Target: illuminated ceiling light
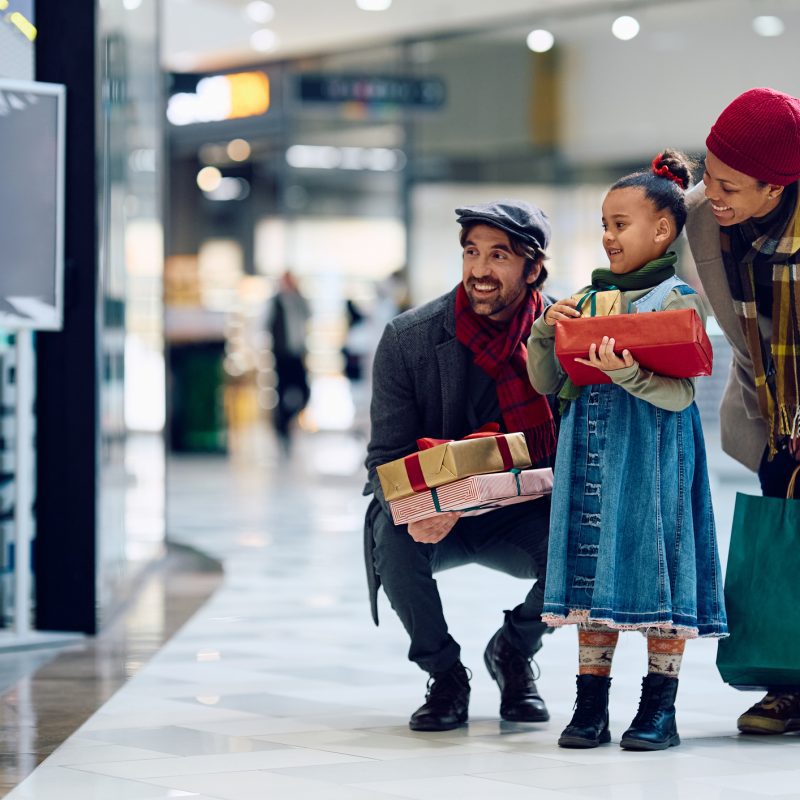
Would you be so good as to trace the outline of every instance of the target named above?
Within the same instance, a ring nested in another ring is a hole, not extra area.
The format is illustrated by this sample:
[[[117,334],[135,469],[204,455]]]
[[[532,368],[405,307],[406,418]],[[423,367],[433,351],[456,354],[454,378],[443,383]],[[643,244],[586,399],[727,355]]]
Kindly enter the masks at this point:
[[[637,20],[630,16],[620,16],[612,23],[612,32],[615,37],[621,40],[625,41],[633,39],[639,32],[640,26]]]
[[[278,42],[278,38],[274,31],[264,28],[254,32],[250,38],[250,44],[253,49],[259,52],[268,52],[274,50],[277,46]]]
[[[232,160],[238,162],[246,161],[249,157],[251,153],[251,146],[246,140],[239,138],[229,142],[226,149],[228,157]]]
[[[340,165],[342,156],[338,148],[327,146],[299,145],[293,145],[286,151],[286,159],[288,164],[293,167],[300,168],[333,169]]]
[[[367,11],[380,11],[387,10],[392,5],[392,0],[356,0],[356,4],[359,9]]]
[[[262,24],[267,24],[272,20],[275,14],[275,9],[271,4],[262,0],[254,0],[247,4],[245,11],[248,18],[257,23]]]
[[[406,163],[406,156],[402,151],[388,148],[338,147],[310,145],[292,145],[286,152],[286,161],[291,167],[303,169],[324,169],[361,170],[385,172],[402,170]]]
[[[139,8],[142,4],[142,0],[123,0],[123,7],[129,11],[133,11]]]
[[[778,17],[765,15],[763,16],[758,16],[753,19],[752,25],[753,29],[758,35],[766,37],[775,37],[779,36],[784,32],[785,28],[784,22]]]
[[[531,30],[526,39],[527,47],[532,51],[538,53],[543,53],[549,51],[554,45],[555,40],[553,34],[549,31],[542,29]]]
[[[222,174],[218,168],[212,166],[208,166],[201,169],[198,173],[196,179],[197,184],[200,189],[205,192],[211,192],[218,188],[222,181]]]

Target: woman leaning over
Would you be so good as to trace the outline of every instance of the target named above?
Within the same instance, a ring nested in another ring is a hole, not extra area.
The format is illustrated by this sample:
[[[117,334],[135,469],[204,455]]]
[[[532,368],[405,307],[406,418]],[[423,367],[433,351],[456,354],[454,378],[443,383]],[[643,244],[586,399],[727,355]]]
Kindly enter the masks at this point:
[[[771,89],[755,88],[740,95],[725,108],[709,132],[703,182],[687,195],[687,234],[701,280],[717,320],[734,352],[731,370],[720,410],[722,448],[731,456],[758,474],[764,496],[785,497],[790,477],[800,459],[800,201],[797,194],[800,177],[800,99]],[[774,686],[763,699],[738,718],[738,727],[743,732],[779,734],[800,729],[800,686]],[[798,584],[786,587],[788,602],[800,601]]]

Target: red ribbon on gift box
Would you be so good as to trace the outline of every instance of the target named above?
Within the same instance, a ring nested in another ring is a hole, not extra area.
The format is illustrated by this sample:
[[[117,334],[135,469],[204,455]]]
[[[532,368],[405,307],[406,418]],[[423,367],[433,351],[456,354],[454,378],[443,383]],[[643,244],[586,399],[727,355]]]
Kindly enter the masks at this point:
[[[477,430],[457,441],[481,438],[495,438],[502,458],[504,471],[510,470],[513,466],[513,458],[507,441],[504,434],[500,433],[500,427],[498,423],[488,423]],[[423,472],[420,465],[419,455],[415,453],[404,458],[405,467],[412,489],[416,492],[425,491],[430,488],[425,481]],[[418,448],[423,451],[455,440],[449,439],[437,439],[426,437],[417,440]]]

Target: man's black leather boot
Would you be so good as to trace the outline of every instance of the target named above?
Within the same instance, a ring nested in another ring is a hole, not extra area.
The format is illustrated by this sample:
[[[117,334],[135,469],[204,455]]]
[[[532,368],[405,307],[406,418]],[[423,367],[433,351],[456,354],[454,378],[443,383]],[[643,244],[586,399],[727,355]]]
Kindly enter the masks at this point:
[[[468,719],[468,708],[470,692],[470,675],[459,659],[453,666],[446,670],[432,674],[429,680],[425,703],[413,713],[409,721],[409,726],[412,730],[429,732],[452,730],[466,723]]]
[[[549,720],[549,714],[544,701],[538,692],[531,666],[531,659],[515,648],[503,637],[502,629],[497,631],[487,645],[484,655],[485,664],[491,676],[498,684],[501,694],[500,716],[505,720],[515,722],[543,722]]]

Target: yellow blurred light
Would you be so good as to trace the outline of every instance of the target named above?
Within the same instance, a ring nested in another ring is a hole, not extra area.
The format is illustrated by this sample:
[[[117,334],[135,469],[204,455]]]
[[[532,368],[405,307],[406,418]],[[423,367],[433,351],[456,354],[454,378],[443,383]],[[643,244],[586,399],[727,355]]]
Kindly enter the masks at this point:
[[[14,12],[7,17],[11,23],[20,30],[21,33],[30,41],[35,41],[37,34],[37,28],[22,14],[18,12]]]
[[[245,72],[230,74],[223,76],[229,85],[230,91],[230,110],[227,116],[228,119],[247,117],[263,114],[268,110],[270,103],[270,86],[268,76],[262,72]]]
[[[4,10],[8,8],[9,4],[8,0],[0,0],[0,10]]]
[[[251,153],[251,146],[246,140],[239,138],[229,142],[227,146],[227,154],[231,160],[239,162],[247,160]]]
[[[218,188],[222,181],[222,174],[218,168],[211,166],[207,166],[200,170],[197,175],[196,181],[199,188],[205,192],[210,192]]]

